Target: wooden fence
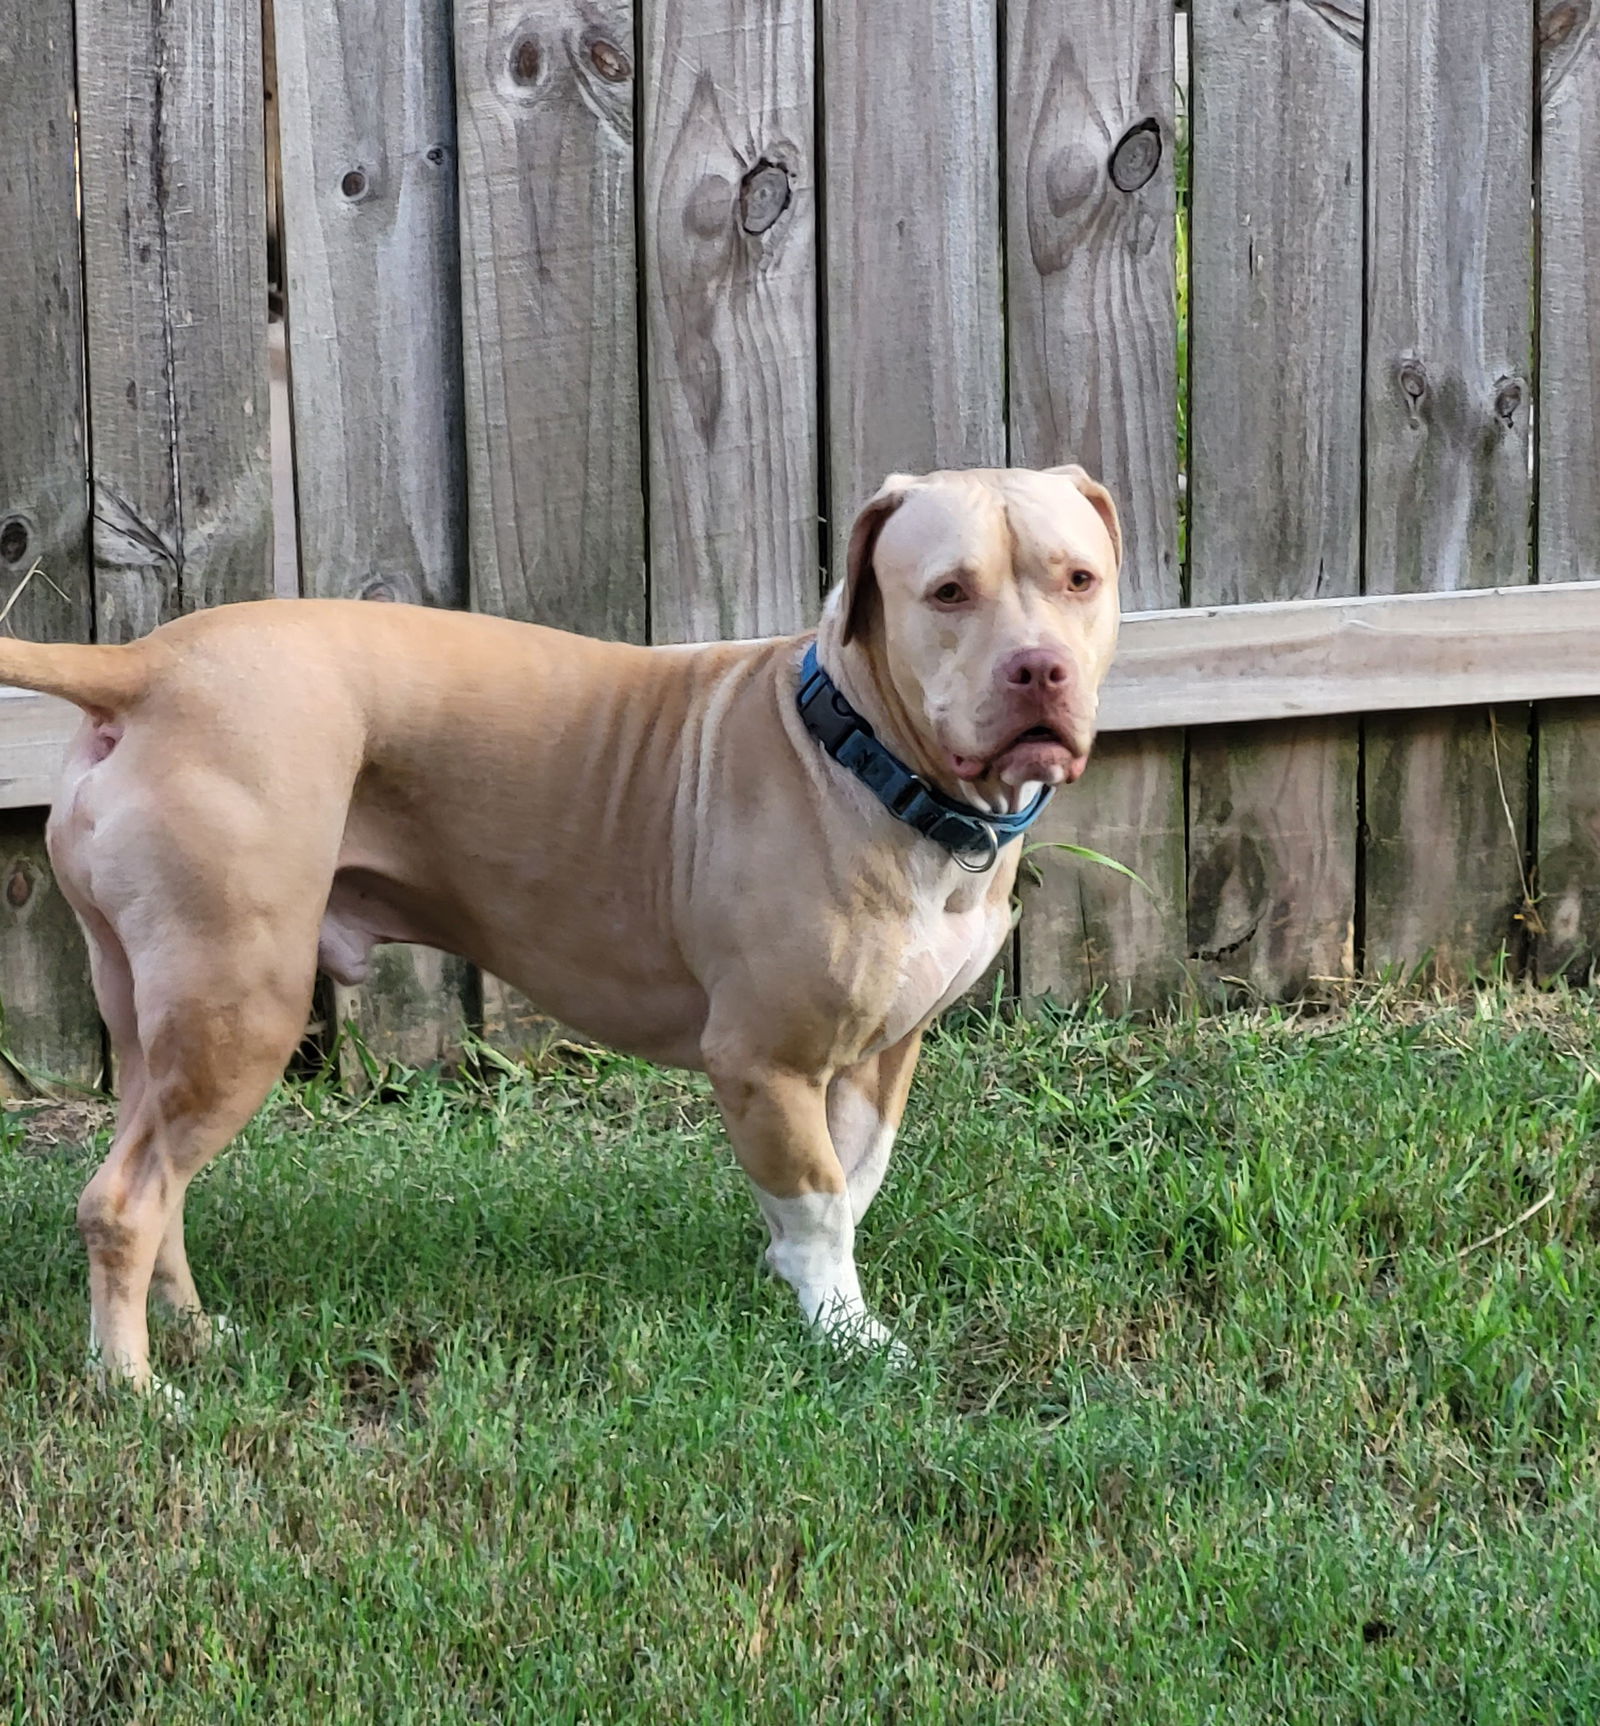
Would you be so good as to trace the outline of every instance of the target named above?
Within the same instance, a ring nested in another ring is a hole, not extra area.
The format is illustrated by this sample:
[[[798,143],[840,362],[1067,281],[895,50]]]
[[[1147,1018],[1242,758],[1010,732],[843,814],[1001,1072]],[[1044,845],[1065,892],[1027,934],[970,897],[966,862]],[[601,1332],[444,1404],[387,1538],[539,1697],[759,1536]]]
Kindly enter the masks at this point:
[[[1130,622],[1096,764],[1049,815],[1049,833],[1120,857],[1151,886],[1040,852],[1012,969],[1019,991],[1143,1004],[1238,986],[1280,998],[1398,963],[1458,976],[1503,954],[1539,975],[1588,972],[1600,932],[1600,587],[1600,495],[1600,39],[1588,0],[1197,0],[1177,25],[1171,0],[278,0],[264,38],[258,0],[30,0],[0,22],[0,219],[0,571],[17,590],[5,621],[20,634],[122,640],[188,608],[272,592],[267,212],[280,218],[301,591],[474,607],[626,638],[666,641],[794,630],[812,618],[857,504],[889,469],[1078,460],[1113,486],[1125,516],[1129,609],[1172,614]],[[46,867],[37,806],[62,720],[50,702],[0,699],[0,991],[13,1058],[79,1080],[99,1073],[100,1039],[80,945]],[[409,1059],[438,1053],[464,1014],[514,1036],[518,1004],[453,961],[395,948],[374,987],[337,1004]]]

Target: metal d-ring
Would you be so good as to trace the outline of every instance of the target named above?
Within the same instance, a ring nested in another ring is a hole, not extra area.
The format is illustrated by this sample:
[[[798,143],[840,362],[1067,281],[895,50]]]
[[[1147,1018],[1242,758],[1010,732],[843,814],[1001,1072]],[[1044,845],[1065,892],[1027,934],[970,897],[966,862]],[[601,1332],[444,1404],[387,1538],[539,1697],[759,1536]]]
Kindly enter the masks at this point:
[[[968,872],[975,874],[985,873],[997,860],[1000,847],[999,839],[992,826],[985,822],[980,824],[988,842],[987,851],[981,863],[968,862],[963,852],[951,851],[952,857],[959,867]]]

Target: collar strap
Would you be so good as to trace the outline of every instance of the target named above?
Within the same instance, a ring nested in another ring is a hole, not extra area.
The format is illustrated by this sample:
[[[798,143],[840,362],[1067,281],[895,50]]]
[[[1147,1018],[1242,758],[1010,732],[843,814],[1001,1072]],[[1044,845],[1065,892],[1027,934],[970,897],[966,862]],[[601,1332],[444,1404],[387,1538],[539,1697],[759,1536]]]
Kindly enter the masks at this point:
[[[869,723],[854,709],[819,664],[814,641],[805,650],[796,705],[807,729],[829,756],[860,780],[895,818],[946,849],[960,866],[977,873],[990,867],[1001,847],[1031,827],[1052,795],[1052,787],[1043,787],[1027,808],[1017,813],[984,813],[953,800],[906,767],[877,738]]]

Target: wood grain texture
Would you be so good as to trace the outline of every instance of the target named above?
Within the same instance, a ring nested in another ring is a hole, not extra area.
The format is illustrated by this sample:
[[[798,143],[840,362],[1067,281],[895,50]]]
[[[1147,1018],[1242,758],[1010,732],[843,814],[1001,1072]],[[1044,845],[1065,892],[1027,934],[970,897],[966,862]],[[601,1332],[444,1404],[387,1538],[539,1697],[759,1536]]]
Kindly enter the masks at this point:
[[[413,1069],[458,1062],[462,1055],[464,1032],[480,1018],[481,984],[476,968],[456,955],[410,944],[389,944],[374,949],[368,982],[356,988],[327,983],[334,1025],[355,1031],[372,1055]],[[345,1061],[344,1076],[360,1085],[361,1062]]]
[[[634,224],[632,12],[625,0],[461,0],[455,11],[471,585],[474,608],[620,639],[643,639],[646,628],[645,521],[642,483]]]
[[[1077,461],[1110,486],[1125,530],[1123,605],[1146,609],[1179,604],[1176,501],[1176,361],[1174,335],[1173,29],[1171,7],[1154,0],[1010,0],[1005,13],[1007,248],[1011,460],[1030,467]],[[1025,895],[1021,988],[1076,998],[1109,981],[1117,998],[1141,1006],[1168,998],[1184,979],[1183,739],[1159,734],[1100,749],[1083,783],[1054,801],[1039,836],[1088,845],[1130,866],[1149,884],[1153,898],[1110,871],[1054,857],[1041,868],[1042,884]]]
[[[0,375],[6,382],[3,432],[0,436],[0,604],[37,561],[49,581],[30,580],[5,625],[11,632],[55,639],[88,639],[91,624],[86,433],[83,409],[83,323],[75,198],[71,6],[42,0],[7,19],[7,97],[0,105],[0,217],[7,241],[0,249]]]
[[[1366,369],[1366,587],[1372,594],[1514,584],[1528,579],[1532,225],[1531,28],[1523,10],[1491,0],[1411,0],[1406,6],[1373,9],[1368,68],[1368,340]],[[1429,960],[1435,975],[1465,975],[1517,939],[1525,861],[1527,713],[1505,709],[1493,727],[1483,711],[1366,726],[1366,959],[1371,968]]]
[[[0,809],[47,808],[52,801],[65,753],[81,717],[78,709],[64,700],[0,686]]]
[[[407,0],[392,9],[372,0],[301,0],[282,9],[277,28],[295,482],[302,589],[312,595],[464,606],[468,599],[451,11],[446,0]],[[475,988],[470,966],[422,948],[391,947],[378,954],[372,980],[360,989],[336,989],[333,1010],[338,1023],[352,1022],[375,1053],[417,1067],[456,1054]]]
[[[83,325],[74,167],[72,9],[64,0],[39,0],[9,13],[3,30],[4,98],[0,102],[0,271],[0,376],[7,384],[0,442],[0,604],[22,586],[3,628],[34,638],[87,639],[92,632],[86,434],[83,410]],[[81,935],[50,877],[38,814],[0,821],[0,1009],[4,1015],[4,1045],[26,1067],[92,1083],[99,1073],[102,1041]],[[61,752],[48,744],[32,750],[28,775],[46,802]]]
[[[1286,5],[1270,0],[1197,0],[1192,9],[1193,127],[1190,258],[1189,597],[1195,604],[1223,604],[1359,592],[1362,309],[1362,0]],[[1314,723],[1208,732],[1190,737],[1188,950],[1212,992],[1239,982],[1257,997],[1293,998],[1354,968],[1358,736],[1354,725]]]
[[[642,5],[646,321],[648,350],[651,638],[657,642],[738,638],[792,632],[814,618],[818,604],[815,172],[812,145],[814,23],[809,0],[647,0]]]
[[[1593,310],[1600,277],[1600,191],[1594,172],[1600,157],[1600,18],[1587,0],[1543,0],[1540,10],[1540,86],[1543,112],[1540,169],[1540,347],[1537,553],[1540,582],[1600,579],[1600,329]],[[1538,715],[1537,911],[1543,930],[1537,941],[1536,964],[1540,976],[1588,977],[1600,962],[1600,706],[1579,704],[1543,708]]]
[[[99,640],[128,640],[185,611],[271,593],[271,532],[265,264],[265,199],[260,8],[249,0],[175,0],[154,9],[135,0],[79,0],[76,10],[89,408],[92,442],[96,619]]]
[[[822,0],[823,137],[827,340],[827,453],[832,569],[838,571],[856,510],[891,471],[1003,463],[1005,454],[996,0]]]
[[[295,474],[303,591],[316,596],[369,597],[456,606],[466,604],[465,478],[450,8],[443,0],[407,0],[393,9],[373,0],[299,0],[278,16],[278,45]]]
[[[1592,981],[1600,967],[1600,701],[1552,703],[1541,709],[1538,737],[1537,973],[1545,981],[1561,975],[1576,982]]]
[[[0,1090],[11,1089],[17,1077],[42,1087],[55,1080],[94,1087],[105,1079],[104,1042],[90,979],[88,957],[81,928],[51,874],[41,825],[33,811],[0,812],[0,1014]]]
[[[1082,1002],[1102,991],[1109,1012],[1168,1005],[1188,988],[1183,944],[1183,864],[1185,836],[1182,733],[1161,731],[1101,737],[1085,779],[1055,800],[1030,837],[1035,842],[1080,844],[1135,869],[1153,859],[1162,867],[1154,880],[1139,871],[1150,892],[1097,864],[1049,848],[1030,853],[1024,881],[1018,987],[1026,999],[1046,994]]]
[[[1600,582],[1548,586],[1184,609],[1124,618],[1116,659],[1100,695],[1100,730],[1124,731],[1183,725],[1223,725],[1252,720],[1295,721],[1322,715],[1373,713],[1600,694]]]

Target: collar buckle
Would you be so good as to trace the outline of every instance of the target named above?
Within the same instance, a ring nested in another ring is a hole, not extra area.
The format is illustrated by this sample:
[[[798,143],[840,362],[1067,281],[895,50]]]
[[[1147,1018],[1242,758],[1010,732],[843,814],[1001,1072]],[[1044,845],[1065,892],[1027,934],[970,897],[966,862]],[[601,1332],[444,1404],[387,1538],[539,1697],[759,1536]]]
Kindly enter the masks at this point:
[[[818,662],[814,640],[806,648],[795,701],[803,723],[827,754],[867,786],[891,815],[942,847],[963,870],[980,875],[994,865],[1003,846],[1022,834],[1035,821],[1052,796],[1052,787],[1043,787],[1028,808],[1015,814],[990,816],[954,801],[914,773],[878,740],[870,725],[856,712]]]

